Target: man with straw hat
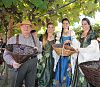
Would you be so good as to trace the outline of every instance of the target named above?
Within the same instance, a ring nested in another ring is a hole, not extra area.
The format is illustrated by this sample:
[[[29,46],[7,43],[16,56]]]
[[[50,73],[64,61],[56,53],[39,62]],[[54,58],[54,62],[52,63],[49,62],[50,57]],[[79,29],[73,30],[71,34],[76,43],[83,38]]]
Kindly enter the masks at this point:
[[[9,64],[11,66],[12,66],[11,72],[12,74],[11,83],[11,87],[22,87],[23,83],[24,80],[25,82],[25,87],[36,87],[34,86],[35,82],[36,72],[38,70],[36,69],[37,63],[37,57],[36,55],[31,57],[32,58],[30,58],[25,62],[22,64],[17,63],[13,58],[12,55],[11,56],[7,50],[5,50],[4,52],[4,56],[3,54],[4,59],[8,65]],[[18,40],[18,44],[21,44],[33,47],[36,47],[38,51],[39,53],[40,51],[41,53],[42,49],[38,41],[39,40],[34,40],[37,38],[32,37],[32,36],[30,32],[32,29],[32,23],[30,21],[26,20],[24,21],[22,21],[22,23],[17,24],[17,28],[18,26],[21,30],[21,34],[18,35]],[[7,42],[7,44],[16,44],[16,39],[17,37],[14,36],[10,38]]]

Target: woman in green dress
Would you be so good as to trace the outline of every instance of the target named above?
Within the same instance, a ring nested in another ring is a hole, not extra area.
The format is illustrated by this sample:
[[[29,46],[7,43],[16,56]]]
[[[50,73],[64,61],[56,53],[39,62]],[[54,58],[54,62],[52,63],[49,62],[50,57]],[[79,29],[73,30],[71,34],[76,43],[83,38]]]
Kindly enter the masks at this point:
[[[54,74],[53,70],[54,66],[54,59],[52,55],[52,49],[53,51],[52,47],[53,46],[51,45],[55,43],[54,28],[54,27],[52,23],[48,23],[47,25],[47,29],[45,34],[43,36],[43,42],[42,40],[43,44],[42,42],[43,46],[43,56],[39,63],[38,68],[38,87],[52,87],[53,83],[53,78]]]
[[[89,19],[85,18],[82,19],[82,28],[83,29],[80,36],[79,42],[80,41],[80,46],[81,48],[85,48],[91,44],[91,40],[93,40],[96,39],[96,33],[93,30],[91,26]],[[95,87],[92,84],[90,84],[86,81],[86,79],[85,79],[84,75],[80,72],[80,70],[78,70],[78,80],[77,80],[77,86],[76,87]],[[80,49],[79,52],[80,52]],[[74,87],[75,87],[75,86]]]

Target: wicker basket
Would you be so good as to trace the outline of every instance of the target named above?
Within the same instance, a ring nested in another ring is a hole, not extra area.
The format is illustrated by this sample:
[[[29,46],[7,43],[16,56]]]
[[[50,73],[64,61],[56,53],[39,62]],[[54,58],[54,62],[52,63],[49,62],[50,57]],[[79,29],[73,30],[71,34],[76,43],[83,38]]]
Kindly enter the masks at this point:
[[[33,47],[25,45],[19,44],[8,44],[6,47],[6,48],[8,51],[12,56],[14,60],[18,63],[22,63],[26,61],[28,61],[26,60],[33,56],[37,54],[37,49],[34,49]]]
[[[88,82],[92,84],[97,87],[100,87],[100,61],[87,61],[89,62],[85,62],[80,64],[79,65],[83,72]]]
[[[75,53],[76,52],[75,49],[70,46],[66,45],[63,46],[63,44],[53,44],[52,46],[56,53],[61,56],[69,56]]]

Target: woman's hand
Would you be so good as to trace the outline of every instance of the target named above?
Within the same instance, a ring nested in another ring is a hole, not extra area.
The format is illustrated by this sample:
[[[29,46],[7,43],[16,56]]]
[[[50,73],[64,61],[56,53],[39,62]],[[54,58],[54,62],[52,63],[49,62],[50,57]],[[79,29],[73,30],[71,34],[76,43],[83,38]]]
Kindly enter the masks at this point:
[[[78,52],[79,54],[79,49],[75,49],[77,54]]]
[[[100,38],[96,38],[98,39],[96,40],[100,42]]]
[[[66,44],[71,43],[71,40],[67,40],[63,43]]]

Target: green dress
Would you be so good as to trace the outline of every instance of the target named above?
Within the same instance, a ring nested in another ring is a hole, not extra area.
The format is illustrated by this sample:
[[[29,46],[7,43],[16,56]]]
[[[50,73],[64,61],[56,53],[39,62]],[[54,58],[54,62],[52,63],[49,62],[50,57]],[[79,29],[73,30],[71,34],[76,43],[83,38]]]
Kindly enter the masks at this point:
[[[37,73],[38,79],[38,87],[52,87],[53,85],[53,80],[54,74],[53,70],[54,66],[54,58],[52,56],[52,43],[53,45],[55,41],[53,39],[52,41],[48,41],[48,42],[43,50],[43,57],[40,61],[38,65],[38,75]]]
[[[76,78],[74,74],[72,77],[73,78],[72,81],[73,79],[72,83],[72,87],[93,87],[95,87],[90,84],[88,84],[88,83],[83,75],[83,73],[82,75],[79,69],[78,70],[78,74],[77,72],[78,77],[79,78],[75,81],[75,77]],[[87,47],[89,44],[90,46],[91,40],[96,39],[96,33],[92,30],[90,30],[86,38],[80,36],[79,42],[80,40],[81,46],[79,47],[83,48]],[[74,84],[73,86],[74,82],[76,83],[76,86]],[[75,68],[77,67],[77,66],[76,64]],[[75,73],[76,73],[76,69],[75,69]],[[82,34],[81,33],[81,35],[82,35]],[[80,67],[78,67],[78,68],[79,68]]]

